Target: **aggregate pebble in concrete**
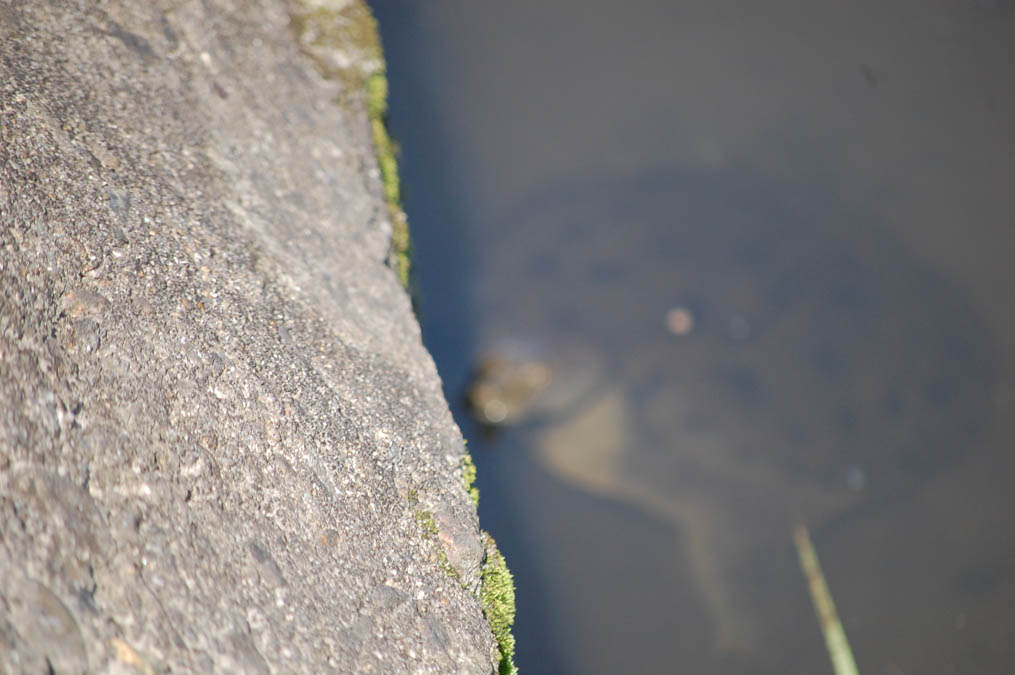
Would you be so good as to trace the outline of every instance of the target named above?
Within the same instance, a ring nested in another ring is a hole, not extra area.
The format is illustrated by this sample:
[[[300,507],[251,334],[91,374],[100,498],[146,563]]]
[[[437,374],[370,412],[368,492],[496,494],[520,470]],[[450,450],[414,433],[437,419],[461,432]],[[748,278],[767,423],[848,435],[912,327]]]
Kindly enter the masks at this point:
[[[0,0],[0,672],[491,672],[496,667],[493,640],[475,596],[483,553],[475,510],[460,481],[462,445],[406,296],[387,264],[390,229],[361,96],[320,78],[294,45],[285,5],[275,1]],[[437,523],[440,537],[421,530],[426,517]]]

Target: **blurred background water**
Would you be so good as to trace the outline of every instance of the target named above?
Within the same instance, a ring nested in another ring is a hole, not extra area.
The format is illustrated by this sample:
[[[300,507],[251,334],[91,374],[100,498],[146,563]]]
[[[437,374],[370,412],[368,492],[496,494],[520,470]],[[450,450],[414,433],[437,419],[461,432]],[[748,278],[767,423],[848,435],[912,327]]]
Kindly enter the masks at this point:
[[[517,664],[526,673],[698,672],[728,673],[831,672],[790,539],[795,521],[809,525],[863,674],[1004,672],[1015,638],[1015,541],[1012,535],[1013,317],[1011,310],[1015,158],[1015,9],[1003,2],[662,2],[512,2],[373,0],[388,59],[392,130],[398,139],[426,342],[479,469],[480,516],[507,556],[518,587]],[[471,374],[485,354],[511,366],[525,361],[547,365],[552,383],[535,401],[497,401],[519,406],[518,425],[485,434],[464,405]]]

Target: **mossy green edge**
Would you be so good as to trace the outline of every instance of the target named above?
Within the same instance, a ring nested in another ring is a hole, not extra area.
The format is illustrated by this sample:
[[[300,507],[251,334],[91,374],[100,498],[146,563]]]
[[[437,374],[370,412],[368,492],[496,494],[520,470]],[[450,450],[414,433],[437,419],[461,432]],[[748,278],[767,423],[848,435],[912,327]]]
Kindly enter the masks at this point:
[[[396,147],[387,128],[388,84],[377,24],[367,5],[360,0],[349,3],[336,10],[298,0],[289,0],[290,20],[299,43],[325,78],[342,80],[348,92],[363,92],[386,203],[392,223],[391,246],[393,265],[401,285],[411,294],[411,241],[407,218],[402,206]],[[485,530],[482,534],[487,554],[481,573],[480,602],[501,654],[498,668],[500,675],[514,675],[519,671],[514,663],[515,639],[511,631],[515,614],[515,590],[513,578],[492,537]],[[479,491],[475,486],[476,468],[467,450],[462,455],[462,478],[466,491],[478,507]],[[360,56],[350,60],[367,67],[338,68],[323,55],[327,50],[356,51]],[[438,532],[432,513],[418,508],[414,514],[425,538],[434,539]],[[438,565],[441,570],[461,583],[460,577],[442,549],[438,554]],[[410,502],[417,503],[418,495],[413,488],[409,495]],[[349,104],[347,95],[337,102],[343,105]]]
[[[491,627],[501,655],[498,671],[500,675],[515,675],[518,671],[513,660],[515,649],[515,639],[511,631],[514,621],[516,609],[514,580],[503,556],[499,551],[493,538],[485,530],[482,534],[486,551],[486,559],[481,571],[481,583],[480,599],[484,613]]]
[[[395,147],[387,128],[387,105],[388,84],[384,70],[370,74],[366,81],[367,108],[386,201],[392,223],[391,245],[395,268],[399,281],[406,290],[411,292],[411,239],[409,233],[408,221],[401,202],[401,188]]]
[[[516,613],[514,579],[492,536],[483,530],[481,534],[485,552],[485,557],[480,570],[480,585],[478,599],[495,639],[500,656],[498,667],[498,675],[515,675],[519,672],[513,660],[515,652],[515,639],[511,631]],[[424,539],[437,540],[439,529],[431,511],[419,508],[419,493],[414,487],[407,490],[407,501],[415,508],[413,514]],[[476,476],[476,467],[467,450],[464,451],[461,461],[463,487],[478,506],[479,493],[473,484]],[[468,590],[468,585],[449,561],[444,550],[440,549],[437,554],[437,566],[446,574]]]
[[[480,495],[479,490],[474,484],[477,476],[477,470],[470,453],[466,449],[461,459],[462,480],[466,491],[477,508],[478,508]]]
[[[347,3],[335,3],[334,7],[304,0],[288,0],[291,25],[299,43],[324,78],[341,81],[346,87],[338,103],[348,105],[351,99],[365,94],[368,120],[382,181],[384,196],[392,224],[390,261],[402,286],[411,294],[411,242],[407,218],[402,206],[396,147],[387,128],[387,98],[388,88],[385,65],[376,21],[367,5],[360,0]],[[340,68],[336,63],[352,63]]]

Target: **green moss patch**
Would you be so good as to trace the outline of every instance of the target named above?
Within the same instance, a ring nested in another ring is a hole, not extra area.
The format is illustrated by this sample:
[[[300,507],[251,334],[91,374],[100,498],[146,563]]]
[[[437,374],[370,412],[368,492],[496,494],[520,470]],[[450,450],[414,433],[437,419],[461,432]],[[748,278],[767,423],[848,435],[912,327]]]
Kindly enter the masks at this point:
[[[389,260],[403,287],[410,292],[411,246],[407,217],[402,206],[397,161],[397,149],[389,133],[387,121],[387,84],[385,68],[376,21],[365,3],[360,0],[349,2],[342,0],[289,0],[289,11],[292,27],[298,42],[323,77],[340,81],[345,85],[338,104],[345,105],[364,97],[387,207],[392,224],[391,251]]]
[[[518,672],[513,660],[515,649],[515,639],[511,631],[515,616],[515,591],[513,577],[503,556],[499,551],[493,538],[484,531],[483,539],[486,550],[486,559],[481,571],[482,584],[480,594],[480,600],[485,615],[490,625],[501,654],[499,669],[500,675],[512,675]]]
[[[384,195],[392,226],[390,262],[404,288],[412,294],[411,277],[411,242],[407,218],[403,208],[397,160],[398,150],[388,130],[388,84],[376,21],[363,0],[288,0],[292,28],[298,42],[323,77],[341,82],[345,86],[337,104],[349,106],[359,102],[365,105],[382,182]],[[482,532],[487,556],[481,570],[480,602],[501,654],[499,675],[514,675],[518,671],[513,661],[515,640],[511,632],[515,614],[514,581],[503,557],[489,533]],[[435,540],[440,532],[431,511],[420,508],[417,489],[410,488],[407,497],[424,540]],[[478,506],[479,490],[475,487],[476,467],[466,451],[461,464],[463,484],[473,502]],[[437,540],[437,564],[443,572],[466,587]]]
[[[389,134],[387,119],[388,106],[387,102],[388,86],[384,71],[373,73],[366,81],[367,106],[385,197],[393,227],[392,232],[391,247],[393,264],[403,288],[411,291],[411,240],[409,234],[408,220],[401,203],[401,189],[398,171],[396,148]]]
[[[425,538],[430,539],[436,536],[439,532],[434,518],[431,512],[426,510],[417,509],[414,514],[416,520]]]
[[[424,539],[429,541],[435,539],[439,533],[439,528],[431,512],[427,510],[419,509],[414,510],[414,517],[422,532]],[[450,562],[445,551],[438,540],[435,544],[437,547],[437,565],[446,575],[464,587],[465,586],[458,571]]]
[[[289,0],[288,5],[291,26],[299,44],[324,78],[341,81],[350,92],[362,91],[365,80],[374,72],[381,72],[385,69],[375,20],[366,4],[360,1],[332,0]]]
[[[466,450],[462,457],[461,461],[462,479],[465,489],[477,508],[479,504],[479,489],[474,485],[477,475],[477,470],[471,456],[467,450]]]

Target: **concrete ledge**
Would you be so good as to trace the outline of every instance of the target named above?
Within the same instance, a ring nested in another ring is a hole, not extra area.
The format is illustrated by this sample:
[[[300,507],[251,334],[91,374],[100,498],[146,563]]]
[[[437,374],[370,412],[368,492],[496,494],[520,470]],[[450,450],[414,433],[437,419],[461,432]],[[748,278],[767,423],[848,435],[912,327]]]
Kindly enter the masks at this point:
[[[492,672],[500,657],[479,600],[485,548],[462,476],[463,446],[404,291],[390,265],[391,222],[376,161],[360,78],[323,80],[294,40],[289,8],[274,0],[182,2],[18,0],[0,3],[0,670],[7,672]],[[368,74],[376,57],[351,40],[343,66]]]

